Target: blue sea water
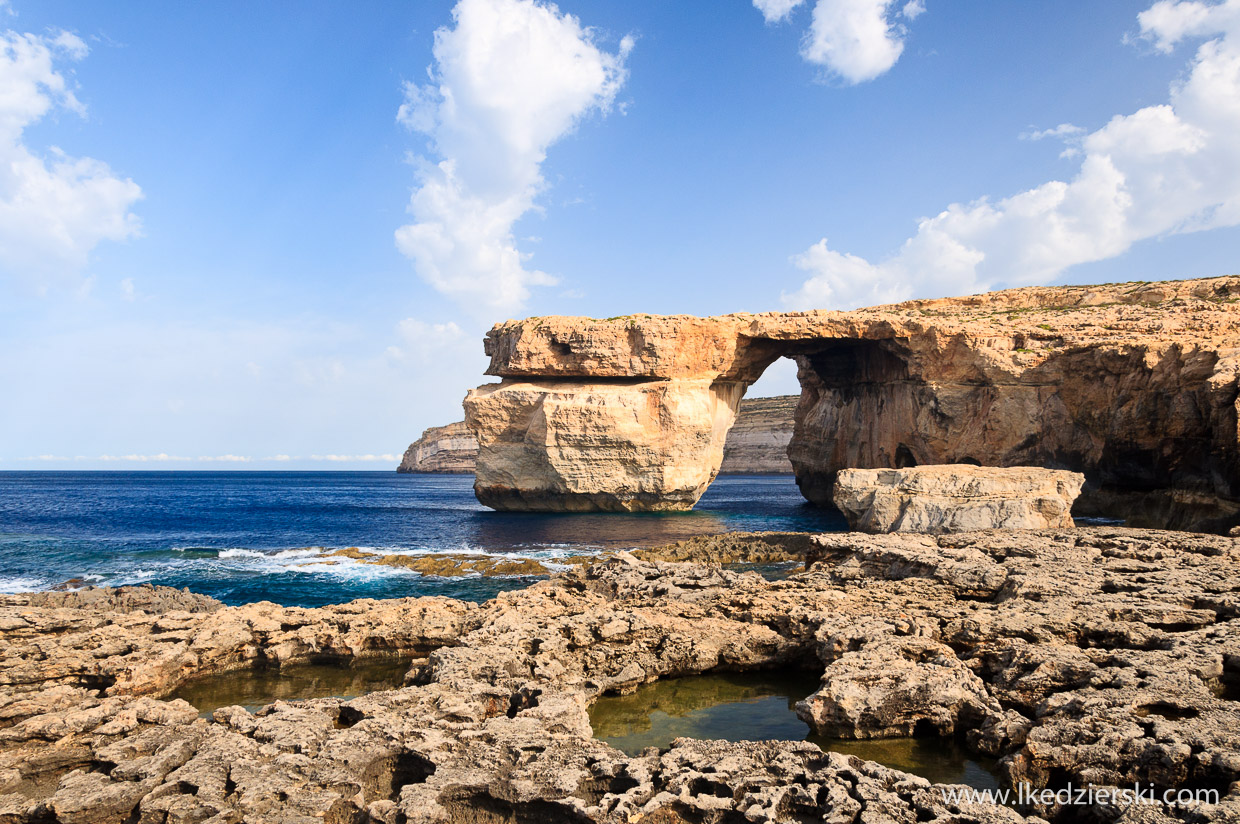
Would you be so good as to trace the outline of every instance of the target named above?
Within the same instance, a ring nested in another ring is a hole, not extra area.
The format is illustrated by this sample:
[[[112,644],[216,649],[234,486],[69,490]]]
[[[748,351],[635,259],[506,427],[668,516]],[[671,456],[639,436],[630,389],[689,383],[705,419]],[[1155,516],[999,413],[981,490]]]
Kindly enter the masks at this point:
[[[692,512],[662,514],[545,514],[493,512],[474,499],[471,476],[403,475],[392,472],[0,472],[0,593],[48,589],[73,578],[99,585],[150,583],[187,588],[234,605],[268,599],[284,605],[315,606],[354,599],[436,595],[478,600],[531,583],[529,578],[443,578],[335,557],[332,564],[317,563],[327,551],[350,546],[377,553],[425,554],[450,552],[536,558],[554,565],[555,559],[613,549],[660,545],[697,535],[756,530],[837,531],[846,528],[840,515],[807,505],[790,476],[725,476],[716,480]]]

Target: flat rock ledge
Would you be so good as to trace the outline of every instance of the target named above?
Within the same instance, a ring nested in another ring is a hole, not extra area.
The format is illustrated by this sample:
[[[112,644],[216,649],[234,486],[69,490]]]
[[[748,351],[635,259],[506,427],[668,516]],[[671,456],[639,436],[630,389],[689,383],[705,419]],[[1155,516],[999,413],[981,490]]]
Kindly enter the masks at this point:
[[[172,598],[73,599],[72,594],[0,598],[0,822],[120,823],[605,822],[944,824],[1057,821],[1218,824],[1240,820],[1240,549],[1227,537],[1116,529],[1083,529],[941,535],[819,534],[803,548],[809,569],[777,582],[710,564],[652,562],[625,555],[574,570],[477,606],[440,598],[365,600],[319,609],[284,608],[268,603],[190,612]],[[669,750],[628,756],[593,738],[586,707],[603,692],[627,692],[656,679],[708,672],[808,668],[821,673],[821,687],[796,709],[824,734],[858,738],[931,732],[960,737],[972,751],[996,756],[1007,779],[1035,785],[1217,789],[1218,804],[1029,808],[946,800],[941,788],[911,775],[800,742],[726,742],[678,739]],[[404,687],[354,698],[276,702],[256,713],[228,706],[202,720],[188,703],[157,698],[195,675],[256,664],[395,651],[415,658]]]
[[[934,534],[978,531],[986,529],[1030,529],[1073,528],[1071,509],[1086,479],[1080,473],[1031,467],[986,467],[957,464],[895,469],[849,469],[840,471],[833,489],[833,499],[853,530],[870,533],[908,532]]]

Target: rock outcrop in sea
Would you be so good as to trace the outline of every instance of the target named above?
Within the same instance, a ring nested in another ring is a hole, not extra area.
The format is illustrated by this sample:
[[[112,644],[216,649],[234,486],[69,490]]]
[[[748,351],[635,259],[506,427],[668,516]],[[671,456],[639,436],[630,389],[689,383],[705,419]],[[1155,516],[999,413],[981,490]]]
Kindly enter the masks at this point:
[[[403,473],[430,473],[469,474],[474,472],[478,448],[477,440],[462,422],[455,422],[444,426],[432,427],[425,430],[419,439],[408,447],[396,471]]]
[[[408,822],[701,822],[918,822],[996,824],[1083,821],[1218,824],[1240,820],[1240,596],[1236,584],[1239,544],[1227,537],[1105,528],[942,535],[759,535],[754,558],[785,548],[805,559],[810,570],[776,582],[707,562],[715,543],[702,538],[668,549],[678,557],[703,556],[696,562],[672,563],[620,555],[476,605],[440,598],[365,600],[319,609],[283,608],[267,602],[229,608],[166,590],[97,590],[86,600],[67,594],[0,597],[0,821],[21,824]],[[661,679],[711,672],[789,669],[821,673],[821,686],[796,707],[802,718],[822,733],[847,738],[950,734],[974,753],[995,756],[1006,781],[1041,787],[1150,788],[1152,803],[1127,807],[1042,801],[1020,809],[950,797],[924,779],[801,741],[729,742],[684,739],[630,756],[594,739],[586,708],[596,697]],[[328,657],[364,657],[388,653],[413,659],[405,687],[357,697],[278,701],[254,713],[233,705],[204,720],[188,702],[158,698],[198,675]],[[1186,788],[1213,794],[1176,807],[1162,793]],[[729,535],[718,544],[738,556],[745,536]]]
[[[720,474],[792,474],[792,466],[786,452],[794,430],[794,414],[800,396],[791,395],[759,398],[746,398],[741,400],[736,419],[725,441]],[[397,471],[404,473],[441,473],[470,474],[474,473],[478,448],[477,441],[462,421],[445,426],[428,428],[407,450]]]
[[[788,447],[793,435],[796,409],[800,396],[788,395],[759,398],[743,398],[740,402],[736,419],[726,437],[722,462],[719,470],[719,474],[792,474],[792,465],[788,455]]]
[[[848,312],[821,311],[696,317],[636,315],[609,319],[542,317],[498,324],[487,334],[488,372],[502,380],[471,391],[465,400],[466,422],[480,443],[475,488],[480,501],[495,508],[556,511],[685,509],[693,505],[722,465],[723,445],[745,391],[777,357],[795,357],[802,389],[789,454],[802,492],[813,502],[828,504],[838,470],[960,463],[1069,469],[1087,476],[1077,513],[1107,515],[1156,526],[1224,531],[1240,522],[1240,431],[1237,427],[1237,368],[1240,363],[1240,276],[1172,282],[1026,288],[960,298],[915,301]]]

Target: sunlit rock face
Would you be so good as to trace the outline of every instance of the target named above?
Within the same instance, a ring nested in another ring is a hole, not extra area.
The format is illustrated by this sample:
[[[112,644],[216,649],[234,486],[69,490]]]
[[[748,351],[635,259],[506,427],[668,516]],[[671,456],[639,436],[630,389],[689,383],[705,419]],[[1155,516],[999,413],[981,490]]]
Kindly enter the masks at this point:
[[[465,403],[467,425],[477,433],[480,447],[474,488],[481,503],[496,509],[542,511],[671,511],[691,508],[715,477],[722,460],[724,442],[743,389],[736,383],[712,383],[709,379],[610,383],[510,381],[470,391]]]
[[[1034,529],[1073,528],[1071,508],[1085,480],[1080,473],[1031,467],[1000,468],[965,465],[930,465],[900,469],[844,469],[838,473],[833,495],[834,504],[846,517],[852,530],[871,533],[906,532],[937,534],[995,529]]]
[[[718,470],[721,443],[744,390],[779,356],[796,357],[802,390],[789,455],[801,490],[810,501],[826,505],[839,469],[966,463],[990,466],[1036,466],[1084,472],[1087,483],[1076,513],[1110,515],[1146,525],[1218,530],[1240,523],[1240,446],[1237,429],[1237,367],[1240,359],[1240,277],[1162,283],[1016,289],[969,297],[919,301],[847,312],[739,314],[709,318],[640,315],[607,319],[548,317],[502,323],[488,333],[489,373],[503,381],[474,391],[466,401],[467,424],[481,442],[476,489],[483,503],[507,510],[674,509],[690,507]]]

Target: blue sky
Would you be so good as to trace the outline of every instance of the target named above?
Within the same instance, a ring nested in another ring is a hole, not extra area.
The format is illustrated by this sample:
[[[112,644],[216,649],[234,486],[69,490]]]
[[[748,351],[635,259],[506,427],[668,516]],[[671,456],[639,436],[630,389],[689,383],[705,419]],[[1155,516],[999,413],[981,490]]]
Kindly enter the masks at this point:
[[[481,336],[492,322],[524,315],[729,312],[841,307],[1021,285],[1234,275],[1240,242],[1240,2],[763,0],[710,3],[471,0],[405,3],[0,1],[0,5],[5,44],[0,75],[0,195],[0,469],[385,468],[424,427],[459,419],[463,392],[484,381]],[[775,367],[750,394],[795,392],[795,377],[787,365]]]

